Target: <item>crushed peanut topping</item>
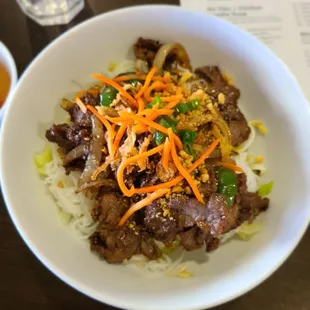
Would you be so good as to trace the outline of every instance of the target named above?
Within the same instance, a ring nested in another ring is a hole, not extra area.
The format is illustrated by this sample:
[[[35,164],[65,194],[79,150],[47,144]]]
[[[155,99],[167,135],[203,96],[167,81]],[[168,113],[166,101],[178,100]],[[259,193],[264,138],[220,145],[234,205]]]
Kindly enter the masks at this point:
[[[172,188],[172,192],[175,193],[182,192],[185,190],[180,186],[175,186]]]
[[[223,93],[219,93],[218,98],[218,103],[221,104],[225,104],[225,95]]]
[[[191,195],[192,193],[192,191],[190,187],[188,186],[185,187],[185,192],[187,195]]]
[[[200,178],[201,178],[201,182],[204,183],[206,183],[209,179],[209,175],[207,172],[206,174],[202,174]]]

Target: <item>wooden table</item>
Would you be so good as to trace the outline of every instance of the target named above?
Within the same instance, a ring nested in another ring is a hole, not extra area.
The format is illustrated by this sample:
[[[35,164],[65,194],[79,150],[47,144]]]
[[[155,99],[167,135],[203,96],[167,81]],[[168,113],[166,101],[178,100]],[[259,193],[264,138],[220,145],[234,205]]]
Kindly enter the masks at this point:
[[[47,270],[31,253],[17,233],[7,213],[2,197],[0,199],[0,310],[14,310],[26,308],[40,310],[81,310],[90,309],[111,310],[116,308],[101,304],[77,292],[62,282]],[[163,0],[159,1],[145,0],[88,0],[85,8],[70,25],[55,27],[41,27],[24,16],[14,0],[0,0],[0,39],[6,44],[13,54],[20,74],[37,54],[50,42],[66,30],[86,19],[103,12],[114,9],[135,4],[157,3],[178,4],[178,0]],[[310,231],[309,229],[299,246],[283,266],[270,278],[258,287],[244,296],[224,305],[217,307],[216,310],[310,310]]]

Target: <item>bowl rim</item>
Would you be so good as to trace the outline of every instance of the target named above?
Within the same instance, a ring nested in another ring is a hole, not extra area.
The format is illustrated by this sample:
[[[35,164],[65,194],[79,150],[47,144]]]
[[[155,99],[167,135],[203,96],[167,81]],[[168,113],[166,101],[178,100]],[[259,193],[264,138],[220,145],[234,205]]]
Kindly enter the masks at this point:
[[[0,41],[0,48],[4,53],[6,59],[9,65],[5,66],[9,73],[11,81],[10,82],[10,86],[9,91],[4,103],[0,109],[0,127],[8,106],[10,105],[11,98],[13,97],[13,91],[17,83],[17,71],[16,64],[13,57],[11,53],[3,41]]]
[[[308,110],[310,120],[310,108],[308,102],[295,77],[281,59],[277,56],[266,46],[251,34],[231,23],[214,16],[193,10],[186,9],[176,5],[139,5],[117,9],[103,13],[86,20],[70,29],[48,44],[32,61],[22,75],[15,89],[11,95],[10,100],[13,104],[9,104],[4,117],[2,134],[7,130],[8,124],[8,117],[10,111],[15,106],[13,101],[16,91],[26,78],[28,74],[37,63],[43,58],[46,51],[52,48],[56,48],[57,45],[75,32],[95,21],[109,16],[110,17],[128,13],[134,10],[171,10],[190,14],[194,16],[212,19],[238,33],[252,42],[266,54],[272,61],[285,70],[288,78],[291,82],[291,86],[300,96],[300,100],[299,104],[304,105]],[[108,304],[112,306],[130,310],[154,310],[149,306],[145,305],[141,306],[125,300],[114,298],[106,294],[96,292],[91,288],[78,280],[76,280],[71,276],[63,272],[41,252],[28,236],[27,232],[20,222],[15,212],[10,200],[9,189],[8,185],[4,183],[4,166],[3,156],[0,155],[0,183],[2,187],[3,197],[9,214],[19,234],[32,252],[47,269],[64,282],[76,290],[85,295],[100,302]],[[292,242],[290,250],[269,270],[265,273],[260,275],[253,283],[240,289],[238,292],[229,294],[227,296],[219,298],[216,302],[210,303],[206,300],[202,300],[198,305],[193,306],[189,305],[179,310],[195,310],[211,308],[225,303],[243,295],[259,285],[269,277],[281,266],[294,250],[303,236],[310,222],[310,215],[300,227],[299,232],[295,237],[295,241]],[[3,139],[0,139],[0,153],[4,150]],[[164,310],[175,310],[170,307],[165,307]]]

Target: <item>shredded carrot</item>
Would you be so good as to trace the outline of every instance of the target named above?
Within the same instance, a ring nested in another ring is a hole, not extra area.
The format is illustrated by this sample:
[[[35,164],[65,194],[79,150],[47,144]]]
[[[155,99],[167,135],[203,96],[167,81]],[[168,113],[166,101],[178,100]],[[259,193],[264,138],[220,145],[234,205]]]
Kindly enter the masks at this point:
[[[157,109],[155,110],[151,109],[147,109],[138,114],[140,115],[144,115],[149,119],[153,120],[157,118],[159,116],[164,115],[168,115],[168,116],[172,115],[174,111],[169,109]]]
[[[83,113],[86,113],[87,109],[85,105],[79,97],[76,97],[75,100],[75,102],[79,107]]]
[[[138,202],[132,205],[127,211],[121,219],[118,225],[120,226],[124,225],[124,224],[132,214],[153,202],[155,200],[163,196],[169,192],[169,189],[160,189],[150,194],[145,198]]]
[[[140,97],[137,98],[138,104],[138,112],[142,112],[145,108],[145,104],[143,99]]]
[[[134,156],[127,159],[126,159],[124,163],[125,167],[130,164],[134,163],[141,159],[150,157],[151,156],[162,151],[164,147],[164,145],[160,145],[146,152],[144,152]]]
[[[176,91],[176,95],[174,96],[166,97],[172,99],[170,98],[174,99],[170,101],[165,107],[165,109],[171,109],[175,107],[183,98],[182,92],[182,88],[181,87],[177,87]],[[163,101],[167,100],[168,99],[164,99]]]
[[[124,122],[124,119],[120,117],[110,117],[106,115],[103,117],[109,121],[114,124],[120,124]]]
[[[138,124],[133,127],[133,131],[137,134],[139,134],[144,133],[148,131],[148,126],[142,124]]]
[[[126,122],[122,123],[122,124],[118,130],[113,143],[113,151],[116,152],[119,146],[121,140],[128,126],[129,122]],[[116,154],[115,153],[111,155],[113,156],[112,157]]]
[[[159,106],[159,103],[157,103],[150,109],[146,109],[137,114],[140,115],[146,115],[150,114],[154,111],[158,110]]]
[[[134,189],[134,193],[137,194],[148,193],[153,192],[159,189],[171,188],[184,179],[182,175],[180,175],[170,181],[163,183],[158,183],[160,184],[145,187]]]
[[[154,148],[148,151],[134,156],[124,160],[123,161],[120,165],[117,171],[117,180],[120,188],[124,195],[130,197],[135,193],[135,190],[133,186],[129,191],[124,182],[124,178],[123,176],[125,168],[129,165],[135,163],[139,160],[153,155],[161,151],[165,147],[162,145],[159,146]]]
[[[164,169],[168,169],[169,164],[169,160],[171,148],[171,144],[168,137],[167,137],[165,141],[164,146],[162,158],[162,165]]]
[[[179,98],[171,101],[166,105],[165,106],[164,108],[167,109],[171,109],[175,107],[182,99],[184,97],[177,97]]]
[[[135,97],[136,99],[142,96],[145,91],[146,91],[149,86],[151,82],[152,77],[154,76],[157,71],[157,68],[155,67],[153,67],[149,72],[145,80],[145,82],[143,86],[136,95]]]
[[[141,112],[140,115],[146,115],[146,117],[149,121],[153,121],[162,115],[167,115],[169,116],[173,114],[173,110],[163,109],[155,109],[156,105],[157,105],[158,108],[158,104],[157,103],[154,107],[153,109],[148,109]],[[147,125],[139,124],[137,125],[135,125],[134,128],[133,127],[135,133],[143,133],[148,131],[148,127]]]
[[[148,126],[139,123],[133,127],[134,132],[138,134],[141,133],[147,132],[148,130]],[[137,115],[148,115],[146,114],[151,113],[159,108],[159,103],[156,103],[152,109],[147,109],[142,111]],[[154,120],[155,118],[148,117],[149,120]]]
[[[145,80],[147,77],[147,75],[129,74],[131,75],[126,75],[117,77],[113,79],[113,81],[118,82],[122,82],[134,79],[143,80]],[[170,80],[171,79],[159,76],[154,76],[150,79],[153,81],[169,82]]]
[[[57,185],[59,188],[64,188],[64,185],[62,181],[59,181]]]
[[[171,109],[175,107],[178,103],[180,103],[181,100],[175,100],[177,101],[172,101],[165,106],[164,108],[167,109]]]
[[[183,92],[181,87],[177,87],[176,94],[177,95],[181,95],[182,93]]]
[[[200,158],[196,160],[189,170],[191,172],[195,170],[198,167],[205,161],[215,149],[220,142],[220,139],[215,139],[217,140],[214,140],[206,151]]]
[[[170,116],[174,113],[173,112],[172,110],[162,109],[158,109],[160,110],[154,111],[153,112],[147,119],[151,120],[152,121],[153,121],[159,117],[159,116],[166,115]]]
[[[126,112],[122,111],[123,112],[119,112],[119,113],[122,118],[130,120],[131,119],[138,122],[149,126],[159,131],[168,135],[168,129],[154,122],[140,116]],[[179,149],[182,149],[183,147],[182,143],[179,137],[173,133],[173,137]]]
[[[78,93],[76,93],[75,97],[80,98],[84,96],[82,95],[84,95],[86,91],[84,90],[79,91]]]
[[[99,74],[92,74],[91,76],[94,78],[99,80],[104,83],[113,87],[119,91],[133,106],[138,107],[138,105],[135,99],[118,84],[114,81]]]
[[[146,118],[151,121],[155,121],[158,117],[158,116],[162,115],[166,115],[159,112],[157,111],[159,110],[153,110],[151,114]],[[166,114],[169,115],[171,114]]]
[[[135,193],[138,194],[144,193],[153,192],[161,188],[169,188],[174,186],[184,179],[182,175],[180,175],[170,181],[156,185],[146,187],[138,188],[140,189],[135,189]],[[210,155],[215,149],[219,143],[221,141],[218,139],[213,142],[202,156],[197,160],[194,163],[189,170],[189,174],[193,171],[203,163]]]
[[[182,176],[186,179],[188,183],[191,188],[197,199],[199,201],[202,203],[204,202],[201,194],[199,191],[194,179],[192,177],[188,171],[184,168],[179,159],[178,156],[175,146],[173,138],[173,133],[171,128],[168,128],[168,135],[171,142],[171,153],[173,161],[175,165],[179,171]]]
[[[98,91],[100,90],[96,88],[96,89],[91,88],[86,91],[90,93],[91,93],[91,94],[96,96],[97,95],[98,95],[100,91]]]
[[[161,100],[164,102],[168,102],[180,100],[179,101],[183,98],[183,95],[173,95],[171,96],[165,97],[161,97]]]
[[[140,154],[141,154],[147,151],[147,149],[151,141],[151,138],[146,136],[140,148],[139,153]],[[141,171],[145,170],[145,169],[147,165],[147,158],[143,158],[138,160],[138,165]]]
[[[222,162],[218,161],[217,164],[223,167],[233,170],[237,172],[243,172],[243,169],[240,167],[236,165],[230,163]]]
[[[111,161],[110,157],[107,157],[104,163],[96,169],[94,173],[92,174],[91,179],[91,180],[95,181],[100,173],[106,169],[111,162],[112,160]]]
[[[157,118],[155,113],[156,113],[159,107],[159,103],[156,103],[152,109],[146,109],[148,110],[144,113],[150,113],[150,114],[147,118],[152,121],[156,119]],[[148,112],[149,111],[151,112]]]
[[[149,102],[150,102],[154,99],[151,95],[151,92],[154,90],[164,90],[168,88],[168,85],[164,84],[160,82],[156,82],[154,83],[146,90],[144,94],[144,98]]]

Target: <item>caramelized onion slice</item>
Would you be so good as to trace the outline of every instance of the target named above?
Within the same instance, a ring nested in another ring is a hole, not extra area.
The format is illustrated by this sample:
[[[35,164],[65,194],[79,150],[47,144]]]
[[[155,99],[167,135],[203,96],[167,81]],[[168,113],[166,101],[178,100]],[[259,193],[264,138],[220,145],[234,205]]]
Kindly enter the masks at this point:
[[[142,74],[147,74],[149,71],[149,67],[147,61],[141,59],[137,59],[136,62],[136,71],[139,72],[144,73]]]
[[[160,71],[162,69],[168,55],[173,51],[175,51],[177,56],[177,60],[181,67],[185,68],[191,71],[192,71],[192,68],[190,62],[189,56],[184,46],[178,43],[169,43],[171,44],[166,44],[161,46],[156,55],[153,64],[153,66],[157,67]]]
[[[119,190],[119,187],[117,181],[112,179],[104,179],[103,177],[103,179],[92,181],[87,182],[80,186],[79,189],[75,192],[78,193],[91,188],[98,188],[102,186],[109,190],[115,191]]]
[[[79,145],[64,156],[63,161],[63,165],[66,166],[73,161],[83,156],[87,151],[87,145],[83,144],[81,144]]]
[[[101,161],[103,144],[104,144],[104,135],[103,126],[100,120],[94,115],[91,116],[92,128],[92,138],[90,142],[89,149],[89,153],[86,161],[84,170],[79,180],[79,187],[83,186],[85,183],[90,181],[92,175],[99,166]]]

